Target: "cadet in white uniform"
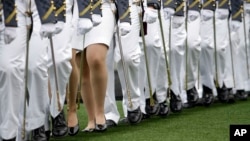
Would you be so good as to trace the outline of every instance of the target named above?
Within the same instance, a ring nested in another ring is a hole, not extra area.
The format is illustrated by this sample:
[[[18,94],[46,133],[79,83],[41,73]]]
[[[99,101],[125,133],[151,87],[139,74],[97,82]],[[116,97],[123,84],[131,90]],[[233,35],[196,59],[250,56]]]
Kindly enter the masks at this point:
[[[18,118],[19,114],[20,102],[24,94],[24,74],[23,76],[25,58],[26,36],[26,26],[25,19],[21,18],[20,11],[14,11],[15,5],[15,0],[11,0],[9,1],[4,1],[0,3],[3,7],[0,11],[4,15],[0,14],[0,74],[0,80],[1,78],[0,87],[0,140],[7,141],[5,140],[15,141],[16,139],[17,131],[19,122]],[[18,16],[16,15],[9,21],[4,22],[10,15],[13,11],[17,12]],[[17,24],[16,18],[20,21]],[[15,38],[16,34],[23,36],[18,36]]]

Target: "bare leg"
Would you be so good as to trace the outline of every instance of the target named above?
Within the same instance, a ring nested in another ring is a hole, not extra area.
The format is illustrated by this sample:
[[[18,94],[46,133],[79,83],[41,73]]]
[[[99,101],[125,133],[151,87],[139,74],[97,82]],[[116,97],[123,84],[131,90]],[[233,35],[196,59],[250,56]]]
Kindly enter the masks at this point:
[[[69,88],[69,96],[68,103],[69,107],[68,112],[68,127],[73,127],[77,125],[78,123],[76,107],[77,90],[79,82],[79,72],[78,67],[76,63],[76,50],[74,49],[72,49],[72,57],[71,62],[70,60],[72,66],[72,70],[70,78]]]
[[[88,129],[90,128],[94,128],[95,126],[95,108],[94,97],[92,93],[92,87],[90,83],[90,72],[88,64],[86,58],[86,48],[84,51],[84,56],[82,61],[83,61],[82,79],[82,91],[81,89],[82,98],[84,101],[84,105],[85,105],[88,116],[88,124],[86,128]]]
[[[106,56],[108,48],[105,45],[101,44],[92,44],[94,45],[90,45],[87,49],[86,55],[87,61],[89,67],[90,83],[92,87],[93,97],[94,102],[91,103],[95,103],[95,116],[96,124],[104,124],[106,121],[104,114],[104,101],[106,93],[107,83],[107,75],[106,60]],[[91,93],[87,94],[90,95],[90,94]]]

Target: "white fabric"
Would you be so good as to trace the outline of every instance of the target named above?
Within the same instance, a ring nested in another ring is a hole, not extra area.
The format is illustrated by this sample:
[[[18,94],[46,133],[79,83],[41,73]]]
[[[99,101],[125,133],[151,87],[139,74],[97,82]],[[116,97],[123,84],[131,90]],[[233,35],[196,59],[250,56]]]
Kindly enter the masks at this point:
[[[105,116],[106,120],[113,120],[117,125],[118,123],[120,118],[120,114],[117,108],[115,96],[115,87],[114,80],[115,82],[114,69],[114,50],[115,40],[113,40],[107,54],[106,65],[107,63],[108,74],[108,78],[107,89],[105,99],[105,103],[104,108]]]
[[[245,15],[245,21],[246,31],[245,29],[246,33],[246,42],[248,47],[250,43],[249,41],[250,39],[249,37],[250,37],[249,35],[250,31],[249,33],[250,25],[250,3],[244,3]],[[245,89],[246,91],[250,91],[250,78],[247,78],[246,82],[245,80]],[[245,58],[245,60],[248,59],[249,66],[250,68],[250,51],[248,48],[247,52],[248,53],[244,56],[249,58]],[[247,73],[246,71],[247,75],[246,75],[247,77],[249,73],[250,75],[250,71],[249,69]],[[240,32],[243,33],[242,29]]]
[[[86,18],[82,18],[78,19],[78,26],[77,27],[78,35],[82,35],[87,33],[88,32],[93,28],[93,24],[90,19]]]
[[[26,36],[25,34],[26,30],[26,27],[20,25],[16,30],[16,34],[21,35],[16,37],[10,44],[4,44],[4,37],[3,32],[0,32],[0,88],[0,138],[6,139],[10,139],[16,136],[19,122],[18,118],[20,106],[20,99],[22,99],[24,95],[24,79],[23,81],[24,76],[25,52],[26,44],[25,40]]]
[[[159,22],[160,21],[156,20],[157,21],[151,24],[147,24],[147,35],[145,35],[145,38],[146,44],[148,65],[149,70],[149,74],[147,74],[146,67],[145,54],[143,44],[141,40],[140,43],[141,48],[142,52],[141,57],[141,62],[139,68],[139,79],[140,81],[139,86],[141,94],[141,98],[140,96],[141,102],[141,108],[144,114],[145,112],[145,99],[151,98],[150,97],[150,89],[148,81],[148,75],[151,82],[151,85],[152,93],[155,92],[156,88],[156,86],[157,70],[160,57],[159,55],[161,51],[161,47],[162,47],[159,29]]]
[[[187,61],[185,61],[189,64],[186,64],[187,70],[187,90],[191,89],[191,88],[195,87],[195,85],[198,80],[198,66],[200,58],[200,53],[201,49],[200,45],[201,41],[200,34],[200,13],[196,11],[193,11],[189,10],[188,12],[187,35],[187,51],[186,53],[187,57]]]
[[[16,28],[14,27],[5,27],[4,32],[4,40],[6,44],[8,44],[12,42],[16,37]]]
[[[40,20],[34,1],[31,1],[31,7],[33,14],[33,29],[32,36],[29,43],[30,48],[29,51],[29,58],[33,59],[29,59],[28,82],[28,89],[30,96],[30,102],[26,109],[26,131],[30,131],[43,125],[44,125],[45,107],[46,97],[48,94],[48,80],[47,69],[46,65],[47,59],[46,44],[47,46],[48,40],[46,39],[42,40],[40,34],[41,23]],[[26,24],[27,26],[25,15],[26,14],[22,13],[26,9],[27,3],[22,0],[17,0],[17,5],[18,11],[21,13],[18,13],[19,17],[18,18],[18,24],[25,25],[24,29],[25,29],[24,33],[19,34],[24,37],[25,37],[23,41],[26,47]],[[20,129],[22,129],[23,125],[22,126],[23,118],[23,114],[24,96],[23,96],[18,100],[20,100],[19,113],[19,131],[17,132],[21,132]]]
[[[185,24],[185,17],[174,16],[173,19],[172,25],[171,42],[170,61],[170,69],[172,81],[171,90],[177,95],[181,95],[183,89],[184,81],[184,70],[185,70],[184,66],[183,62],[184,64],[183,58],[184,60],[185,46],[186,35]]]
[[[201,24],[200,28],[201,36],[201,49],[200,64],[201,82],[202,84],[211,89],[213,89],[215,88],[214,81],[215,64],[214,55],[214,40],[213,21],[213,11],[207,10],[202,10],[201,13]]]
[[[77,29],[78,15],[79,15],[78,10],[77,2],[74,2],[73,10],[73,14],[71,22],[73,30],[72,44],[72,48],[78,50],[83,50],[83,35],[80,35],[76,33],[78,32]]]
[[[120,30],[120,35],[123,36],[127,35],[131,30],[131,24],[127,22],[123,22],[119,24]]]
[[[92,16],[93,26],[97,26],[98,25],[102,22],[102,18],[101,15],[97,14],[92,14]]]
[[[85,48],[92,44],[99,43],[106,44],[104,45],[109,46],[111,42],[113,36],[114,28],[115,21],[114,14],[111,9],[111,4],[109,3],[103,3],[102,6],[102,22],[98,25],[94,27],[88,32],[86,33],[85,42],[84,48]]]
[[[172,8],[166,8],[161,11],[162,12],[163,12],[162,16],[164,16],[163,25],[163,30],[164,32],[166,52],[167,58],[165,56],[164,48],[162,45],[160,56],[158,69],[157,67],[156,92],[157,101],[160,103],[161,103],[167,100],[167,91],[169,86],[168,81],[168,75],[167,71],[166,60],[168,63],[168,67],[170,67],[169,48],[170,48],[169,45],[170,26],[170,22],[172,18]],[[167,14],[170,16],[166,18],[165,14]],[[168,12],[169,13],[164,13],[164,12]],[[168,68],[169,70],[170,72],[170,68]],[[170,78],[171,80],[171,76],[169,76]],[[162,41],[162,38],[161,39]]]
[[[170,17],[174,15],[175,10],[172,8],[164,8],[163,11],[164,15],[164,19],[167,20],[169,20]]]
[[[28,88],[30,96],[30,104],[27,108],[26,123],[26,130],[30,131],[39,127],[45,124],[45,118],[48,111],[48,105],[50,102],[48,95],[48,74],[50,77],[52,91],[56,88],[53,85],[53,75],[50,70],[53,70],[50,68],[51,64],[51,57],[49,48],[49,42],[47,38],[41,38],[40,33],[41,25],[40,20],[34,1],[31,1],[31,7],[33,14],[33,30],[29,44],[30,48],[29,57],[29,65]],[[60,101],[63,106],[65,94],[61,91],[65,91],[66,88],[65,81],[66,78],[68,82],[68,76],[70,73],[71,66],[70,68],[69,60],[71,55],[70,48],[67,43],[71,38],[67,36],[65,40],[58,36],[64,32],[63,30],[61,33],[52,38],[56,41],[56,38],[59,37],[61,44],[54,45],[55,49],[56,62],[57,66],[57,74],[60,75],[59,80],[59,92],[62,97]],[[19,133],[21,132],[20,129],[22,129],[23,113],[23,99],[21,99],[19,120]],[[22,0],[18,0],[17,3],[21,12],[26,7],[27,3]],[[67,32],[73,29],[71,29],[65,24]],[[57,113],[53,114],[53,110],[51,110],[51,114],[56,115]],[[70,31],[64,34],[70,35]],[[53,96],[52,98],[52,106],[53,104]],[[23,21],[17,20],[21,23]],[[67,49],[64,48],[69,48],[69,52]],[[58,107],[52,107],[56,109]],[[26,40],[23,41],[26,42]]]
[[[58,34],[62,31],[64,26],[64,22],[60,21],[56,23],[55,28],[54,34]]]
[[[127,114],[127,110],[131,111],[137,109],[140,105],[140,99],[139,80],[139,70],[138,70],[140,62],[140,54],[141,52],[139,44],[139,25],[140,27],[139,20],[136,5],[132,5],[131,8],[131,29],[129,33],[128,32],[126,36],[120,36],[121,40],[122,47],[124,59],[127,71],[127,74],[128,86],[130,90],[131,101],[132,103],[132,107],[129,107],[129,100],[128,98],[124,75],[121,58],[119,45],[118,41],[118,37],[116,35],[115,61],[117,64],[117,69],[119,76],[122,88],[123,96],[123,109],[125,118]]]
[[[63,108],[66,95],[66,86],[68,82],[71,72],[72,67],[71,66],[70,61],[72,57],[72,51],[71,53],[72,43],[72,39],[73,31],[72,20],[73,20],[71,11],[65,14],[67,18],[65,23],[63,24],[62,31],[54,36],[53,37],[53,41],[54,53],[56,64],[57,76],[59,95],[60,106]],[[58,111],[58,107],[56,91],[54,67],[52,60],[51,48],[49,45],[48,52],[48,60],[47,65],[51,91],[52,96],[51,101],[49,108],[50,113],[52,117],[56,117],[61,111]],[[72,7],[71,3],[67,2],[66,4],[69,4],[65,7]]]
[[[226,58],[226,49],[229,48],[230,48],[229,44],[229,40],[228,21],[227,19],[229,12],[227,11],[224,11],[225,9],[217,9],[215,14],[216,24],[216,41],[217,59],[217,71],[218,77],[219,87],[222,87],[223,83],[225,84],[227,88],[232,88],[233,86],[233,82],[232,77],[225,77],[228,70],[224,69],[226,68],[226,62],[228,61]],[[216,74],[214,74],[215,79],[216,78]],[[226,75],[228,76],[230,76],[230,75]],[[224,12],[222,12],[223,10]],[[226,14],[227,16],[225,16]],[[222,28],[223,27],[225,28]]]
[[[149,23],[153,23],[157,20],[158,14],[157,15],[157,10],[152,8],[146,8],[145,10],[144,17],[143,17],[145,22]]]
[[[161,50],[160,56],[159,63],[157,71],[156,86],[156,94],[157,100],[160,104],[161,103],[165,101],[167,97],[168,83],[168,76],[166,66],[166,60],[163,48]]]
[[[54,36],[53,35],[53,39],[54,43],[53,43],[55,59],[56,63],[57,76],[59,89],[59,93],[60,99],[59,99],[61,107],[63,108],[66,95],[66,86],[68,82],[71,71],[71,67],[70,60],[72,57],[71,49],[71,45],[73,30],[71,23],[66,23],[64,26],[63,31],[58,34]],[[48,63],[48,71],[52,96],[50,107],[50,112],[52,116],[52,117],[56,117],[60,112],[58,109],[57,99],[56,90],[55,78],[54,67],[52,60],[51,48],[49,46],[48,53],[48,58],[49,56]]]
[[[245,42],[244,31],[243,22],[235,21],[231,21],[230,28],[231,26],[231,35],[233,59],[234,72],[235,73],[231,75],[234,75],[235,89],[238,90],[244,90],[245,88],[245,82],[247,81],[248,77],[247,70],[246,53]]]
[[[42,24],[40,31],[40,34],[42,38],[46,38],[50,36],[52,36],[52,33],[53,35],[56,31],[56,27],[54,26],[57,26],[53,23],[45,23],[47,24]]]

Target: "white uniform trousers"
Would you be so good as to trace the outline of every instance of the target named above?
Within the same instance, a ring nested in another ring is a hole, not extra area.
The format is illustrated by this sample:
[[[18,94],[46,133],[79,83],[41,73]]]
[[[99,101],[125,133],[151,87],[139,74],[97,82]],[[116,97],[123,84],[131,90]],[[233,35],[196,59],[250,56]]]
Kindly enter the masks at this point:
[[[175,95],[181,95],[179,96],[183,99],[185,99],[183,94],[182,93],[184,89],[183,85],[184,85],[184,64],[185,44],[186,37],[185,22],[185,17],[183,16],[174,16],[172,22],[171,42],[170,51],[170,70],[172,83],[171,88]]]
[[[159,22],[157,19],[157,21],[151,24],[147,24],[147,35],[145,36],[147,56],[145,56],[145,54],[143,44],[141,48],[143,53],[141,57],[141,60],[143,60],[140,67],[143,67],[143,69],[145,72],[145,81],[142,81],[143,84],[144,82],[144,86],[141,88],[144,89],[145,87],[145,97],[146,99],[150,97],[148,78],[148,75],[151,82],[151,85],[152,93],[154,93],[156,89],[156,79],[158,66],[160,57],[161,49],[162,45],[161,40],[159,29]],[[147,75],[146,66],[146,62],[145,57],[147,57],[148,63],[149,75],[148,73]]]
[[[169,47],[169,38],[171,33],[170,32],[170,17],[172,21],[172,17],[169,16],[167,20],[166,18],[165,20],[163,12],[161,9],[161,16],[163,29],[164,39],[165,41],[166,57],[165,54],[163,43],[162,44],[161,51],[159,55],[160,56],[157,70],[156,81],[156,97],[158,102],[161,103],[167,100],[167,93],[169,85],[168,83],[168,79],[171,79],[171,76],[168,76],[166,62],[167,60],[168,66],[169,72],[170,72]],[[174,10],[170,8],[169,9],[169,15],[172,15],[174,12]],[[161,43],[163,39],[163,38],[161,35],[161,31],[159,31],[159,33],[161,37]]]
[[[117,108],[115,96],[115,86],[114,81],[115,83],[114,74],[114,49],[115,41],[114,39],[110,46],[107,55],[107,61],[106,61],[108,73],[108,78],[107,89],[105,99],[105,106],[104,104],[105,116],[106,120],[111,120],[118,124],[120,118],[120,114]]]
[[[159,28],[159,20],[156,20],[156,22],[152,23],[151,24],[147,23],[147,33],[145,36],[145,41],[147,52],[147,56],[145,56],[145,51],[143,46],[142,39],[140,39],[141,53],[142,51],[141,57],[141,61],[139,71],[140,84],[139,85],[141,93],[141,108],[144,114],[145,108],[145,99],[149,99],[150,97],[150,87],[151,87],[151,91],[153,95],[155,91],[156,93],[157,77],[158,68],[160,57],[162,44],[160,31]],[[146,67],[146,62],[145,57],[147,57],[148,65],[148,73]],[[149,87],[148,75],[150,80],[151,86],[150,85]]]
[[[121,84],[123,96],[123,108],[125,118],[127,115],[127,111],[132,111],[137,109],[140,105],[140,95],[139,82],[140,84],[139,77],[139,70],[140,58],[141,52],[139,44],[139,31],[140,27],[138,14],[137,9],[137,7],[134,3],[133,5],[131,0],[130,4],[131,6],[130,10],[131,10],[130,16],[131,14],[131,30],[128,34],[124,36],[120,36],[122,46],[125,65],[126,66],[125,68],[127,72],[127,84],[130,92],[130,96],[128,96],[127,89],[124,76],[124,72],[121,59],[120,50],[120,49],[117,36],[116,37],[115,60],[117,64],[117,69]],[[130,103],[132,103],[132,107],[130,107]]]
[[[166,60],[163,48],[162,47],[161,52],[159,55],[160,57],[157,74],[156,89],[156,97],[158,102],[161,103],[165,101],[166,101],[167,96],[168,84],[168,76],[166,66]]]
[[[249,35],[250,31],[249,33],[250,27],[250,3],[244,3],[245,20],[246,34],[246,39],[247,47],[248,47],[249,47],[250,43],[250,33]],[[247,78],[246,82],[245,83],[245,91],[250,91],[250,78]],[[248,57],[244,59],[248,59],[248,65],[250,68],[250,50],[249,48],[247,48],[247,55],[246,53],[245,57]],[[247,71],[247,75],[246,76],[250,75],[250,69]],[[240,29],[240,33],[244,34],[245,33],[241,30]],[[244,40],[243,42],[245,42]]]
[[[52,37],[53,41],[54,54],[56,65],[57,76],[58,86],[59,95],[60,99],[59,98],[61,108],[63,108],[65,100],[66,94],[66,86],[68,82],[72,67],[71,68],[70,59],[72,58],[71,47],[72,49],[71,42],[73,34],[73,27],[71,23],[72,16],[71,9],[66,15],[66,22],[63,29],[59,34],[55,35]],[[57,96],[57,92],[56,88],[54,66],[52,58],[51,49],[51,47],[49,47],[48,52],[49,57],[48,68],[49,78],[52,97],[51,96],[50,112],[52,116],[52,117],[56,117],[61,111],[58,111]]]
[[[48,45],[48,39],[42,39],[39,32],[41,27],[41,24],[37,9],[34,1],[31,1],[31,8],[33,20],[33,31],[29,42],[29,46],[28,77],[28,84],[29,100],[29,104],[26,108],[26,124],[25,122],[26,129],[26,133],[41,126],[45,124],[45,118],[46,106],[48,99],[48,71],[47,67],[48,57],[47,49]],[[21,134],[23,127],[23,116],[24,96],[20,101],[19,127],[18,130],[17,141],[21,140]],[[24,16],[26,12],[28,7],[28,3],[21,0],[17,0],[17,8],[21,11],[20,15]]]
[[[20,107],[20,101],[24,96],[24,72],[26,41],[26,28],[25,24],[23,20],[19,18],[18,27],[16,31],[17,37],[9,44],[4,44],[4,38],[3,33],[5,32],[0,32],[0,89],[0,139],[9,139],[13,138],[17,136],[17,131],[19,123],[19,119],[18,119]]]
[[[196,86],[196,84],[198,81],[198,66],[200,59],[200,53],[201,49],[200,42],[201,44],[200,29],[200,13],[197,11],[189,10],[188,12],[187,35],[187,46],[186,59],[185,57],[187,71],[186,74],[187,75],[185,79],[187,79],[185,83],[187,83],[187,87],[186,89],[188,90]]]
[[[216,96],[217,94],[215,90],[214,78],[215,68],[214,51],[215,53],[214,42],[213,17],[213,11],[209,10],[202,10],[201,13],[201,24],[200,28],[201,32],[201,49],[200,64],[201,84],[213,90],[213,94]]]
[[[231,75],[226,74],[228,70],[224,69],[226,68],[226,61],[228,61],[226,57],[227,53],[226,51],[229,47],[230,48],[229,44],[229,40],[228,21],[228,17],[229,13],[228,9],[222,9],[218,8],[217,10],[216,8],[215,20],[216,18],[216,43],[217,57],[217,61],[215,65],[217,65],[217,71],[219,87],[221,88],[223,86],[223,82],[227,88],[232,88],[233,86],[233,82],[232,77],[229,76]],[[216,74],[214,74],[215,79],[216,78]]]
[[[234,77],[232,76],[234,80],[234,88],[237,90],[244,90],[245,88],[245,84],[248,78],[247,72],[246,55],[245,41],[244,32],[243,22],[237,21],[231,21],[231,26],[230,24],[231,32],[231,36],[232,48],[231,46],[233,53],[233,61],[234,73],[231,75],[234,75]]]
[[[51,66],[51,57],[49,45],[49,40],[45,38],[41,38],[39,32],[41,24],[40,19],[36,10],[33,10],[33,16],[34,26],[30,41],[29,64],[29,72],[28,87],[30,95],[30,104],[27,108],[26,125],[27,132],[40,127],[45,124],[45,122],[48,112],[48,106],[50,102],[48,94],[48,73],[50,73],[49,67]],[[53,74],[50,74],[51,80],[50,78],[52,91],[54,87],[53,84],[56,81],[53,81]],[[69,54],[71,57],[71,52],[65,53],[68,52],[64,50],[64,54],[59,54],[61,58],[65,57],[65,54]],[[55,55],[61,51],[56,49],[56,45],[54,45]],[[22,129],[19,127],[19,134],[17,139],[21,141],[20,133]],[[64,88],[60,87],[60,79],[59,81],[59,89],[61,88],[62,92],[66,88],[66,84]],[[63,76],[60,72],[60,68],[57,68],[57,74]],[[61,64],[59,63],[62,60],[56,59],[56,64]],[[22,120],[22,114],[20,114],[20,125]],[[63,68],[63,71],[67,72],[65,65]],[[35,6],[32,0],[32,10]],[[68,61],[69,66],[70,70],[72,69]],[[65,48],[61,47],[60,49],[62,50]],[[62,93],[60,89],[58,93]],[[61,103],[64,103],[64,101],[61,100]],[[69,76],[70,72],[69,70],[68,74]],[[58,58],[60,57],[55,57]],[[67,80],[68,82],[68,77]]]

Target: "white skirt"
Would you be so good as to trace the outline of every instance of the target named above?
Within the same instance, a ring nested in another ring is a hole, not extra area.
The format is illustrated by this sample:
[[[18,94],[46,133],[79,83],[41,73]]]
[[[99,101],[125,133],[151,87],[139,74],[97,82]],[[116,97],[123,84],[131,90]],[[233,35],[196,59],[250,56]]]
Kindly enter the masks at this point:
[[[102,21],[99,25],[94,27],[87,33],[86,32],[85,41],[84,48],[85,48],[92,44],[100,43],[105,44],[108,48],[110,45],[113,37],[115,22],[115,16],[111,8],[111,3],[107,2],[104,2],[102,5]]]

